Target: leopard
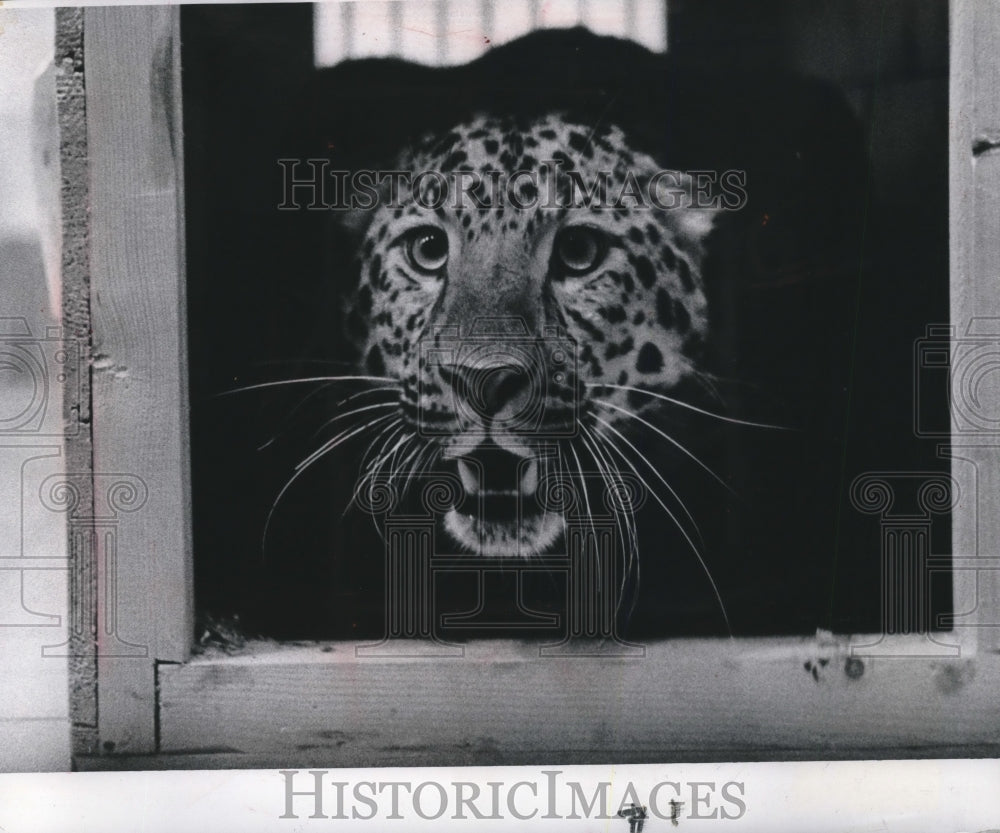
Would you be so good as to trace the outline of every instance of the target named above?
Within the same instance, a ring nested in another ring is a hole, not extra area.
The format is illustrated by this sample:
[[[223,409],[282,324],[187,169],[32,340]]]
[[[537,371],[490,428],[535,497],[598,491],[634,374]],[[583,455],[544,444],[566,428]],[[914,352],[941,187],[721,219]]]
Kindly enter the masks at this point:
[[[343,325],[357,356],[356,375],[371,388],[348,399],[370,439],[355,494],[371,489],[380,476],[405,485],[422,472],[437,470],[450,474],[456,488],[439,521],[445,540],[459,552],[487,557],[540,557],[557,547],[566,534],[566,511],[544,497],[544,484],[557,475],[579,485],[578,502],[595,502],[585,474],[609,486],[626,477],[637,478],[679,525],[684,526],[673,485],[636,445],[636,428],[684,452],[684,448],[653,421],[657,409],[684,404],[674,393],[697,378],[711,320],[702,266],[718,210],[690,202],[690,175],[665,168],[615,123],[591,123],[554,109],[531,117],[481,111],[409,143],[393,160],[392,171],[413,173],[407,188],[391,178],[372,188],[338,220],[353,241],[354,275],[343,306]],[[680,199],[652,204],[640,196],[665,182]],[[617,521],[634,541],[634,515]]]

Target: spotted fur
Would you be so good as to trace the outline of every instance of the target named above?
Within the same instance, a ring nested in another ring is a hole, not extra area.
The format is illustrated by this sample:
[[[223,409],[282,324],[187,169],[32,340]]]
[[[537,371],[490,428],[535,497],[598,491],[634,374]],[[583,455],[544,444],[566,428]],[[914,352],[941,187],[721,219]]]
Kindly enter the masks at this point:
[[[497,428],[495,423],[477,425],[478,435],[520,456],[535,454],[543,436],[571,437],[576,422],[592,419],[594,397],[632,411],[626,391],[594,385],[634,386],[666,392],[695,374],[709,322],[700,265],[703,240],[711,224],[710,212],[689,209],[593,208],[580,193],[572,206],[554,207],[539,199],[528,208],[455,206],[450,199],[434,211],[420,204],[416,194],[404,194],[396,206],[385,200],[353,220],[359,230],[359,278],[348,305],[347,328],[362,357],[365,372],[399,381],[401,414],[413,429],[433,427],[421,433],[443,458],[459,457],[475,442],[455,403],[455,380],[432,355],[446,355],[456,341],[503,345],[505,338],[567,344],[573,360],[564,372],[547,373],[542,422],[520,431]],[[477,172],[484,180],[525,170],[540,172],[539,188],[553,187],[565,198],[565,176],[552,183],[553,161],[563,174],[575,170],[586,184],[599,181],[601,172],[610,172],[610,189],[643,188],[661,168],[651,156],[633,148],[620,128],[608,124],[593,128],[553,114],[528,121],[496,116],[479,116],[407,149],[397,160],[401,171]],[[533,553],[546,549],[558,532],[543,516],[534,527],[515,532],[500,524],[471,531],[450,523],[451,534],[468,549],[499,554],[515,546]],[[593,269],[576,274],[555,261],[554,243],[570,232],[603,242],[606,251]],[[438,272],[428,273],[416,268],[407,247],[416,229],[435,229],[447,239],[447,262]],[[599,416],[611,424],[621,423],[625,415],[605,406]],[[551,355],[542,351],[548,372]]]

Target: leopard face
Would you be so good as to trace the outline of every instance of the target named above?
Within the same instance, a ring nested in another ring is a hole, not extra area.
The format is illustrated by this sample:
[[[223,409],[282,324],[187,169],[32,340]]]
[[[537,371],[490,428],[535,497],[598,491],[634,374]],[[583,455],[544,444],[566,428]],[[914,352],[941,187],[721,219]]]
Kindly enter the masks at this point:
[[[356,215],[358,278],[347,307],[346,326],[362,358],[364,373],[389,396],[382,412],[374,408],[373,454],[362,477],[389,472],[400,480],[433,466],[453,472],[462,492],[444,514],[443,527],[458,549],[490,556],[544,554],[562,534],[564,517],[538,497],[539,481],[555,472],[628,471],[612,444],[638,415],[658,404],[653,396],[629,397],[634,390],[667,393],[698,372],[699,350],[710,326],[700,268],[702,244],[713,218],[701,209],[634,207],[628,197],[600,206],[572,183],[604,183],[612,195],[630,187],[646,188],[661,169],[652,157],[632,148],[623,132],[613,125],[594,129],[553,114],[527,121],[489,116],[473,118],[402,153],[396,166],[400,171],[432,172]],[[507,200],[494,199],[490,186],[507,182]],[[446,199],[439,199],[442,181],[451,184]]]

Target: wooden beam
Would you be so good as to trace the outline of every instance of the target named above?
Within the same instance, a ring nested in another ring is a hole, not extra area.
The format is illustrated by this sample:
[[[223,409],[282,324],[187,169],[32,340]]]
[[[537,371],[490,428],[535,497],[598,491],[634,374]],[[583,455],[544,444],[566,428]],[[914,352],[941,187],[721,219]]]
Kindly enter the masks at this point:
[[[88,8],[85,13],[84,38],[90,193],[90,303],[93,333],[92,394],[95,539],[98,549],[98,718],[101,749],[118,752],[150,752],[155,746],[155,660],[185,660],[193,634],[192,613],[188,428],[183,247],[183,169],[179,51],[179,9],[175,6]]]
[[[240,757],[268,766],[300,764],[306,758],[332,766],[415,765],[635,761],[719,760],[772,758],[895,757],[919,749],[923,755],[948,754],[963,747],[1000,750],[1000,656],[947,660],[922,658],[862,660],[850,657],[846,641],[826,642],[815,639],[753,639],[724,641],[700,639],[651,643],[642,659],[539,657],[537,644],[486,641],[467,644],[462,659],[359,660],[351,642],[298,647],[255,644],[242,656],[196,657],[186,665],[160,667],[162,753]]]
[[[995,496],[1000,492],[1000,425],[987,423],[1000,415],[1000,373],[966,374],[974,362],[985,368],[991,360],[995,366],[1000,343],[1000,54],[996,47],[1000,26],[1000,2],[977,0],[954,0],[951,7],[950,176],[951,323],[955,332],[951,359],[954,379],[977,379],[974,391],[959,383],[952,392],[953,429],[955,434],[947,452],[953,459],[953,474],[963,493],[953,516],[953,553],[983,561],[983,567],[955,572],[956,612],[969,612],[961,619],[964,647],[981,651],[1000,650],[1000,571],[989,566],[988,558],[1000,556],[1000,513]]]
[[[92,513],[92,461],[90,365],[90,336],[89,204],[85,77],[83,67],[83,8],[61,8],[56,11],[56,46],[55,57],[60,146],[62,230],[62,323],[64,339],[76,345],[78,360],[67,365],[63,404],[66,433],[66,471],[85,474],[76,481],[79,503]],[[69,630],[70,647],[70,712],[73,729],[73,753],[92,754],[98,749],[97,722],[96,608],[83,600],[96,599],[96,570],[93,558],[80,549],[81,537],[69,526],[71,626]]]

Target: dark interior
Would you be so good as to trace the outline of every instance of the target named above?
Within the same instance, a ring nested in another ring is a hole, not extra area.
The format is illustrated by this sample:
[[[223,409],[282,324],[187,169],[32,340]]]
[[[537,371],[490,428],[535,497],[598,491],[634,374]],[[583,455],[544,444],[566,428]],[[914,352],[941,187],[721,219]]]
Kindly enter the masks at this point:
[[[374,168],[402,144],[478,108],[529,114],[555,106],[620,124],[664,165],[681,170],[746,170],[750,202],[715,233],[706,272],[715,335],[708,346],[708,366],[728,412],[739,418],[793,427],[783,433],[690,418],[675,426],[733,488],[730,496],[694,467],[677,469],[704,534],[704,557],[727,609],[728,626],[702,568],[662,517],[640,518],[641,581],[619,624],[624,636],[812,634],[819,628],[845,633],[882,629],[880,519],[857,511],[848,497],[854,479],[867,472],[948,472],[937,441],[914,433],[915,402],[925,420],[947,425],[947,390],[940,375],[921,383],[914,370],[914,346],[929,325],[948,323],[947,6],[945,2],[677,2],[670,3],[670,57],[578,30],[536,33],[463,67],[432,69],[392,60],[355,61],[317,72],[312,61],[311,5],[188,5],[182,9],[189,341],[198,635],[231,631],[280,639],[378,638],[384,629],[384,547],[370,515],[347,511],[358,459],[323,459],[274,502],[345,391],[291,384],[223,395],[238,386],[339,372],[351,358],[340,328],[339,300],[350,278],[349,251],[323,211],[281,211],[281,158],[328,158],[336,169]],[[523,602],[537,612],[558,612],[565,601],[561,581],[541,570],[525,580]],[[475,606],[475,579],[457,574],[441,578],[441,611],[459,612]],[[934,619],[951,611],[951,579],[939,571],[928,590]],[[513,574],[493,575],[490,604],[511,606]],[[933,522],[932,552],[949,552],[951,527],[946,514]],[[444,635],[454,639],[527,633],[465,626]],[[539,626],[529,635],[552,639],[559,629]]]

